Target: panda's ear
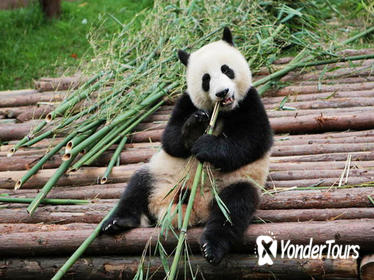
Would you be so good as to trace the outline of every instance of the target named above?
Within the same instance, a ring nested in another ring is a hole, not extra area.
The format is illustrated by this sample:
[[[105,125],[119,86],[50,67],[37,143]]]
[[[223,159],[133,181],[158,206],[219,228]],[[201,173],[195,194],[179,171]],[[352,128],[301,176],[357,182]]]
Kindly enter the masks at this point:
[[[233,46],[234,45],[233,40],[232,34],[229,28],[227,27],[225,27],[223,32],[223,36],[222,40],[227,42],[228,43]]]
[[[190,55],[190,54],[185,51],[181,50],[178,50],[178,57],[181,62],[186,66],[187,66]]]

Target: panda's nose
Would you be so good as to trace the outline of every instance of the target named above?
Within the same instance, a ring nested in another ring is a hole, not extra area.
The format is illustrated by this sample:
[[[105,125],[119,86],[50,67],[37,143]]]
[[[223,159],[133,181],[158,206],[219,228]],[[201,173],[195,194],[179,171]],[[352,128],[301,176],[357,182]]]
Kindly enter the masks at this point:
[[[224,98],[227,94],[229,91],[228,87],[227,89],[225,89],[216,93],[216,96],[220,98]]]

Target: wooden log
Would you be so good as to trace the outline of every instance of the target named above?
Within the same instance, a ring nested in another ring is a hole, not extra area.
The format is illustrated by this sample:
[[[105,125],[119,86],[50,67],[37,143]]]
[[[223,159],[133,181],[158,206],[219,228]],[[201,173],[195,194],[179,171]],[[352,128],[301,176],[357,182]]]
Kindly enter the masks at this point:
[[[136,132],[132,134],[129,140],[132,142],[150,142],[161,141],[161,137],[163,130],[164,129],[154,129],[156,130],[144,131]]]
[[[335,101],[339,102],[339,98],[343,98],[350,100],[355,100],[359,97],[374,97],[374,90],[363,90],[361,91],[350,91],[330,92],[316,93],[312,95],[310,94],[306,94],[290,95],[289,100],[285,105],[287,106],[292,103],[304,101],[313,101],[313,103],[316,101],[327,101]],[[280,96],[278,97],[262,97],[262,101],[264,105],[272,104],[279,107],[279,103],[285,98]],[[348,99],[347,98],[352,98]]]
[[[281,209],[303,209],[320,208],[346,208],[359,207],[363,208],[373,206],[367,196],[374,196],[374,186],[372,187],[352,188],[346,189],[342,188],[320,189],[317,188],[309,190],[295,190],[281,191],[271,195],[267,194],[263,194],[259,208],[264,210]],[[115,203],[107,199],[118,199],[126,186],[125,182],[116,184],[108,184],[104,187],[101,185],[96,185],[80,187],[59,187],[52,190],[48,197],[55,198],[90,199],[101,198],[100,203]],[[13,190],[0,189],[0,193],[7,193],[12,196],[19,197],[33,197],[38,190],[31,190],[23,189],[15,191]],[[15,206],[24,208],[24,205],[19,205]],[[15,204],[9,204],[8,207],[10,207]]]
[[[333,170],[321,169],[319,170],[298,170],[276,171],[272,171],[270,174],[271,179],[275,181],[295,180],[308,179],[317,179],[321,178],[322,179],[327,178],[336,180],[340,178],[343,172],[343,169],[339,170]],[[350,169],[348,177],[356,177],[365,178],[367,183],[368,182],[374,181],[374,170],[370,170],[370,168],[366,169]]]
[[[25,95],[37,93],[38,91],[34,89],[22,89],[20,90],[10,90],[0,91],[0,96],[2,97],[6,97],[18,95]]]
[[[362,55],[369,54],[373,54],[374,52],[374,48],[367,48],[363,49],[346,49],[338,52],[339,55],[346,56]]]
[[[349,129],[358,130],[369,129],[374,127],[374,114],[365,112],[361,114],[345,114],[326,117],[317,114],[315,115],[297,117],[297,118],[290,117],[280,118],[276,118],[270,119],[271,125],[273,129],[276,133],[294,133],[311,132],[334,131],[345,130]]]
[[[35,88],[39,91],[50,91],[63,90],[76,89],[82,82],[80,77],[78,76],[73,76],[69,77],[60,77],[56,78],[44,77],[34,82],[34,84]]]
[[[326,72],[323,78],[324,82],[327,79],[337,79],[347,77],[361,77],[370,76],[372,71],[370,66],[366,65],[364,66],[360,66],[353,68],[343,68],[335,70],[330,72]],[[286,75],[279,80],[285,82],[291,82],[309,80],[315,80],[313,81],[319,80],[321,75],[321,71],[320,70],[304,74],[296,71],[290,72]]]
[[[363,143],[374,143],[374,136],[363,137],[351,136],[352,137],[347,136],[346,138],[336,138],[314,139],[309,139],[306,137],[303,139],[288,139],[286,138],[282,140],[275,140],[275,146],[284,146],[297,145],[301,145],[332,144],[338,144],[336,143],[344,144],[351,143],[353,144],[358,143],[356,144]]]
[[[324,79],[320,82],[323,84],[329,85],[336,84],[341,84],[360,83],[374,81],[374,77],[372,76],[359,76],[357,77],[350,77],[330,79]],[[299,85],[311,85],[316,83],[316,81],[310,80],[305,80],[307,81],[301,80],[303,81],[297,81],[292,84]]]
[[[260,209],[270,210],[273,209],[309,209],[316,208],[320,209],[325,208],[341,208],[364,207],[373,207],[368,197],[374,195],[374,187],[365,187],[363,188],[337,189],[327,189],[323,190],[313,189],[304,191],[300,190],[287,191],[276,193],[272,195],[264,194],[261,201]]]
[[[287,136],[281,135],[275,135],[275,139],[289,139],[294,140],[299,139],[303,139],[307,138],[312,140],[315,139],[323,139],[338,138],[342,138],[354,136],[359,137],[367,137],[374,136],[374,132],[373,128],[368,130],[356,131],[332,132],[327,132],[319,134],[296,135],[285,135]]]
[[[342,153],[335,153],[319,154],[309,155],[291,156],[273,157],[271,160],[276,163],[293,162],[315,162],[338,161],[346,161],[347,159],[348,154],[349,153],[346,152]],[[355,152],[351,154],[352,158],[350,159],[353,161],[370,161],[374,160],[374,152]]]
[[[307,171],[311,170],[313,172],[319,170],[332,170],[336,169],[341,172],[344,170],[346,163],[345,161],[334,161],[328,162],[324,161],[322,165],[321,162],[285,162],[279,163],[275,162],[271,162],[270,169],[273,173],[274,171],[297,170],[302,170]],[[368,169],[374,169],[374,161],[352,161],[351,159],[350,166],[351,169],[359,169],[363,170]]]
[[[318,89],[318,85],[300,86],[290,86],[283,88],[279,90],[275,93],[275,96],[284,96],[301,93],[302,94],[308,94],[322,92],[348,91],[363,90],[370,90],[374,88],[374,82],[368,82],[364,83],[351,84],[337,85],[323,85],[319,88]]]
[[[127,183],[118,183],[116,184],[105,184],[105,186],[101,185],[86,185],[81,187],[77,186],[70,187],[72,186],[53,188],[48,195],[49,198],[72,199],[115,199],[119,198],[123,191]],[[0,193],[4,193],[8,194],[12,197],[35,197],[39,190],[33,189],[22,189],[16,190],[4,189],[0,189]]]
[[[13,107],[24,106],[35,105],[40,102],[58,102],[64,99],[66,92],[45,92],[41,93],[30,93],[21,95],[7,96],[2,97],[1,100],[0,107]]]
[[[30,131],[31,131],[32,127],[36,126],[39,122],[38,120],[34,120],[23,123],[19,123],[10,125],[0,125],[0,139],[3,141],[20,139],[27,135]]]
[[[299,244],[308,244],[313,236],[313,244],[323,244],[328,240],[335,240],[337,244],[350,244],[359,245],[362,252],[370,250],[374,245],[373,219],[358,219],[356,220],[342,220],[319,222],[291,222],[283,223],[280,227],[278,223],[258,224],[254,224],[250,226],[244,235],[243,244],[238,250],[242,252],[249,253],[253,247],[258,236],[270,232],[279,240],[291,240],[292,243]],[[62,231],[58,231],[58,225],[54,225],[54,230],[49,232],[33,232],[21,233],[17,232],[0,235],[0,255],[4,257],[19,256],[39,256],[46,255],[50,256],[55,255],[70,255],[85,239],[91,233],[95,226],[91,224],[92,230],[85,229]],[[147,242],[151,237],[151,245],[154,246],[159,232],[159,228],[137,228],[114,237],[110,236],[100,236],[92,243],[86,252],[89,255],[120,254],[139,254],[143,251]],[[191,228],[187,234],[189,243],[193,252],[200,252],[199,239],[203,228]],[[175,248],[176,243],[176,239],[173,235],[169,235],[167,240],[162,241],[166,250],[170,251]]]
[[[295,180],[272,180],[272,175],[270,174],[268,178],[268,182],[266,183],[266,187],[273,188],[295,188],[300,187],[300,188],[316,186],[337,187],[339,182],[339,178],[325,178],[305,179],[295,178]],[[365,184],[369,184],[367,185],[373,186],[372,182],[373,180],[372,176],[359,176],[361,177],[348,176],[347,184],[344,179],[342,186],[359,186]]]
[[[44,105],[42,106],[34,107],[30,107],[30,109],[26,110],[22,113],[17,116],[17,120],[20,122],[24,122],[33,119],[38,119],[43,118],[56,107],[52,105]]]
[[[43,150],[31,155],[21,155],[17,153],[16,156],[11,157],[0,161],[0,171],[12,171],[29,169],[37,163],[40,158],[44,156],[45,148]],[[156,148],[140,149],[125,151],[120,154],[120,164],[130,164],[142,162],[147,162],[156,151],[158,146]],[[104,152],[97,160],[93,162],[90,166],[106,166],[112,158],[113,152]],[[57,168],[62,163],[62,159],[60,155],[55,155],[48,160],[44,165],[43,168],[48,169]]]
[[[337,108],[335,109],[344,108],[361,107],[361,106],[365,107],[374,105],[374,98],[368,98],[336,98],[325,100],[316,100],[313,102],[308,101],[294,102],[290,102],[285,105],[294,108],[298,110],[309,109],[313,109],[315,110],[320,109]],[[268,104],[264,106],[267,110],[271,109],[275,109],[279,107],[278,103],[275,105],[273,104]],[[339,114],[338,110],[335,114]]]
[[[370,280],[374,279],[374,254],[370,254],[363,257],[360,264],[360,272],[359,270],[361,280]]]
[[[84,167],[75,172],[69,172],[63,175],[56,184],[61,186],[74,185],[80,185],[95,184],[100,176],[104,174],[106,167]],[[133,172],[141,166],[138,164],[129,164],[125,166],[114,167],[112,171],[112,175],[109,179],[109,183],[113,183],[124,182],[129,179]],[[56,169],[45,169],[41,170],[26,182],[21,188],[39,188],[45,184],[48,180],[56,171]],[[0,173],[0,186],[5,189],[10,189],[14,187],[18,179],[19,179],[28,171],[4,171]]]
[[[198,271],[197,275],[191,275],[188,267],[186,273],[187,279],[233,279],[278,279],[282,280],[325,279],[357,279],[358,275],[357,268],[357,261],[351,258],[347,259],[304,259],[301,261],[297,259],[289,259],[275,258],[274,263],[270,266],[258,266],[258,260],[256,256],[231,254],[223,260],[219,266],[213,266],[209,264],[200,256],[190,256],[190,262],[193,273]],[[64,277],[64,279],[88,279],[92,280],[113,279],[133,279],[138,269],[140,257],[124,257],[107,256],[103,257],[85,257],[78,260]],[[0,262],[0,277],[5,280],[10,279],[17,280],[38,279],[42,280],[49,279],[54,275],[58,268],[62,266],[66,259],[61,257],[45,258],[9,258],[5,259]],[[152,279],[165,279],[165,274],[162,268],[162,263],[160,259],[156,257],[146,258],[144,265],[144,274],[149,267],[149,275],[152,275]],[[179,275],[184,275],[186,267],[181,264],[179,268]]]
[[[59,232],[74,230],[80,230],[84,229],[89,230],[93,229],[91,224],[83,223],[78,223],[58,225],[52,224],[47,225],[45,224],[32,224],[22,223],[22,221],[18,221],[18,223],[10,224],[0,224],[0,232],[3,236],[4,235],[11,233],[18,233],[41,232],[45,232],[47,233],[56,230],[61,231]]]
[[[99,201],[88,205],[51,206],[41,206],[31,217],[27,212],[25,207],[14,208],[5,208],[0,211],[0,219],[1,223],[8,224],[27,223],[34,224],[41,223],[60,224],[83,223],[91,223],[98,224],[115,205],[115,200],[104,204]],[[317,209],[292,209],[282,210],[278,209],[274,210],[256,210],[255,217],[261,224],[263,221],[276,223],[285,222],[321,221],[332,220],[369,218],[374,220],[374,207],[369,208],[339,208]]]
[[[358,144],[351,143],[345,144],[341,143],[337,144],[315,144],[293,145],[291,142],[291,145],[274,146],[272,149],[272,157],[293,155],[291,156],[302,155],[318,154],[333,153],[341,153],[343,152],[348,153],[368,151],[374,151],[374,143],[356,143]]]

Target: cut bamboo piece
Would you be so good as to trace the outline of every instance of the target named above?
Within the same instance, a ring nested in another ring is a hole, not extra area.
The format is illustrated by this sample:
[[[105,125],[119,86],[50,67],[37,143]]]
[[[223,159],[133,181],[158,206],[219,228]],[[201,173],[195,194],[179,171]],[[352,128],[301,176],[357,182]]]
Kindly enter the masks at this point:
[[[283,223],[280,227],[278,223],[256,224],[252,224],[245,233],[243,241],[245,245],[241,247],[239,251],[248,254],[255,243],[258,236],[270,231],[274,237],[279,240],[290,240],[294,243],[301,244],[309,244],[312,235],[314,244],[323,244],[328,240],[334,239],[338,244],[353,244],[358,245],[364,250],[374,247],[374,232],[372,228],[374,221],[373,219],[358,219],[354,220],[342,220],[318,222],[291,222]],[[47,256],[71,254],[92,232],[96,225],[90,224],[83,229],[64,231],[60,231],[58,225],[54,225],[54,230],[49,232],[30,232],[22,233],[9,231],[8,234],[0,236],[0,255],[4,257],[19,256],[25,257],[30,255],[35,256],[49,255]],[[159,229],[149,228],[137,228],[115,237],[109,236],[101,236],[94,240],[87,250],[87,254],[95,255],[116,254],[141,254],[150,237],[152,246],[157,242]],[[199,239],[202,232],[202,228],[193,228],[187,232],[188,242],[194,252],[200,252]],[[167,240],[163,240],[163,244],[166,250],[170,251],[174,249],[176,244],[176,238],[171,234]]]
[[[204,279],[271,279],[290,280],[299,280],[320,279],[321,274],[326,279],[355,279],[358,277],[357,266],[357,260],[350,259],[304,259],[301,261],[297,259],[287,259],[275,258],[274,263],[270,266],[258,267],[258,258],[255,256],[237,255],[230,255],[224,260],[220,266],[213,267],[209,264],[200,256],[190,256],[190,263],[194,272],[198,271],[198,275],[202,274]],[[115,279],[132,279],[135,275],[140,264],[139,257],[133,257],[129,256],[123,257],[108,256],[104,257],[85,257],[77,261],[76,263],[64,277],[64,279],[88,279],[92,280]],[[11,258],[5,259],[0,262],[2,269],[2,279],[6,280],[45,279],[51,279],[55,272],[56,266],[59,267],[64,263],[64,258],[39,258]],[[150,259],[146,258],[144,265],[146,271],[149,267],[149,272],[153,279],[165,279],[165,273],[162,268],[163,265],[160,259],[156,257],[151,257]],[[183,264],[179,268],[179,275],[184,275],[185,272]],[[187,279],[193,278],[188,268],[187,273]]]

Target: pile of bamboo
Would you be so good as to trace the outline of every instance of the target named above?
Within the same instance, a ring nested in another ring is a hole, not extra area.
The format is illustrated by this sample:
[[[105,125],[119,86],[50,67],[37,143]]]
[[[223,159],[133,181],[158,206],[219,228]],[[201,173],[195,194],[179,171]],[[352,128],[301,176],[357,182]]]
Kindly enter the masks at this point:
[[[328,72],[326,79],[320,80],[321,68],[316,67],[314,74],[291,72],[284,78],[298,82],[275,92],[270,92],[263,100],[276,135],[271,160],[271,170],[260,208],[256,213],[254,222],[245,234],[244,245],[217,268],[213,268],[197,255],[191,259],[192,266],[199,268],[207,279],[217,279],[217,274],[229,279],[272,277],[273,272],[280,279],[307,279],[313,278],[336,279],[369,279],[373,272],[374,261],[370,254],[374,252],[374,183],[374,82],[366,68],[373,60],[365,60],[352,71],[350,64],[337,62],[341,68]],[[0,92],[0,139],[9,143],[0,147],[0,200],[6,201],[5,193],[20,203],[4,204],[0,211],[0,279],[7,279],[48,279],[53,276],[66,259],[87,237],[107,213],[112,209],[131,175],[142,163],[147,161],[160,146],[161,135],[172,110],[172,105],[164,105],[136,127],[138,131],[131,135],[119,157],[120,166],[114,166],[106,186],[99,184],[98,179],[104,172],[118,146],[113,145],[89,166],[64,174],[47,198],[90,200],[78,205],[41,205],[32,216],[27,213],[22,198],[33,198],[62,163],[61,154],[56,154],[44,164],[44,168],[26,182],[19,191],[12,190],[16,183],[52,147],[63,140],[64,134],[42,140],[33,146],[20,149],[13,157],[7,159],[7,154],[17,141],[27,135],[35,124],[31,116],[45,117],[64,96],[64,92],[43,92],[27,90],[15,92]],[[94,241],[86,252],[87,257],[77,262],[67,274],[67,278],[94,279],[130,278],[136,274],[139,257],[116,257],[112,255],[141,255],[148,238],[153,235],[153,245],[157,238],[157,230],[150,228],[140,228],[115,237],[101,236]],[[275,258],[273,266],[258,267],[256,257],[244,255],[252,252],[257,235],[272,233],[278,240],[290,240],[298,244],[307,244],[312,236],[316,245],[333,238],[338,244],[360,244],[361,263],[355,259],[291,260]],[[199,252],[198,241],[202,229],[196,228],[188,231],[188,241],[193,252]],[[156,279],[163,277],[159,258],[150,258],[148,264]],[[172,250],[177,242],[172,236],[163,243],[166,250]],[[278,62],[278,66],[290,60],[284,59]]]

